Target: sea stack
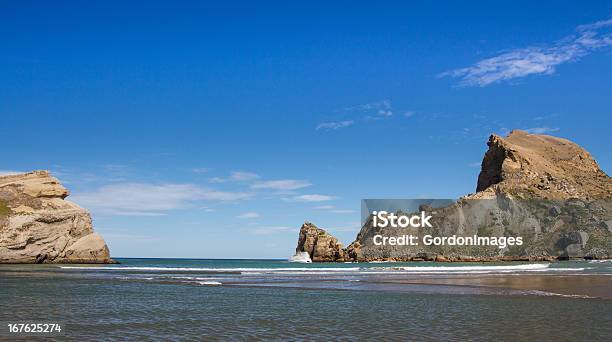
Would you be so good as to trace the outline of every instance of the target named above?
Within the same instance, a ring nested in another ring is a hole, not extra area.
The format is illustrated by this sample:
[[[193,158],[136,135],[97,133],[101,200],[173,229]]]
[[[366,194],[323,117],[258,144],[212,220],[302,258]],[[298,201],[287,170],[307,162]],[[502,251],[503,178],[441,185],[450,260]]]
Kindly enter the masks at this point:
[[[319,228],[310,222],[305,222],[302,226],[300,230],[297,248],[296,249],[296,256],[300,253],[307,252],[313,262],[332,261],[344,260],[344,252],[342,244],[334,237],[329,234],[323,229]]]
[[[0,263],[114,263],[109,254],[109,250],[103,238],[93,230],[91,216],[86,210],[65,199],[70,192],[54,177],[47,171],[34,171],[29,173],[0,176]]]
[[[432,216],[433,228],[422,229],[412,228],[386,228],[374,227],[371,216],[362,227],[355,241],[341,251],[330,248],[318,250],[317,261],[378,261],[385,260],[408,261],[430,260],[445,261],[501,261],[524,260],[591,259],[609,259],[612,255],[612,178],[602,171],[591,155],[580,146],[566,139],[514,130],[506,138],[493,134],[488,141],[488,150],[484,155],[475,193],[464,196],[450,206],[439,208],[424,207],[418,209],[428,211]],[[405,234],[439,236],[508,238],[514,236],[521,236],[525,243],[520,246],[503,247],[493,246],[455,246],[428,245],[380,246],[373,242],[374,235],[399,236]],[[309,251],[310,245],[303,243],[304,227],[302,227],[296,252]]]

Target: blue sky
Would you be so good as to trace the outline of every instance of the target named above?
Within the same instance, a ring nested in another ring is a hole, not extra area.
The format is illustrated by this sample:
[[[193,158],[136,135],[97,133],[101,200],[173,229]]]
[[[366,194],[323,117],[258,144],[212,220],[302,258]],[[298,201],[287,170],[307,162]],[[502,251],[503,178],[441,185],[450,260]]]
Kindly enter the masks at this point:
[[[326,229],[348,244],[358,232],[360,198],[456,197],[474,191],[487,136],[517,128],[569,138],[588,149],[607,173],[611,170],[610,137],[612,86],[612,5],[609,1],[573,2],[382,2],[225,3],[183,2],[30,2],[0,4],[0,34],[3,42],[0,57],[0,133],[5,143],[0,172],[49,169],[73,192],[69,198],[93,212],[95,229],[105,236],[113,256],[238,258],[242,257],[285,258],[294,251],[299,227],[306,219]]]

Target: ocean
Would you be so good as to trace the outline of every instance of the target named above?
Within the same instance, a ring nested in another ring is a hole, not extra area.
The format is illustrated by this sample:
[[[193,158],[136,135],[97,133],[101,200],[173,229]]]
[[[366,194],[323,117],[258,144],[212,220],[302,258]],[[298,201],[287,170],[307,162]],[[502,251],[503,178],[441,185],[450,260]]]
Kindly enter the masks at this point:
[[[482,340],[515,341],[568,340],[612,341],[612,261],[570,261],[550,263],[443,263],[425,262],[403,263],[291,263],[281,260],[142,259],[118,259],[119,265],[0,265],[1,340],[18,337],[7,332],[6,324],[18,322],[54,322],[62,324],[62,333],[45,339],[62,341],[107,340],[379,340],[444,340],[449,341]],[[23,340],[36,338],[30,335]]]

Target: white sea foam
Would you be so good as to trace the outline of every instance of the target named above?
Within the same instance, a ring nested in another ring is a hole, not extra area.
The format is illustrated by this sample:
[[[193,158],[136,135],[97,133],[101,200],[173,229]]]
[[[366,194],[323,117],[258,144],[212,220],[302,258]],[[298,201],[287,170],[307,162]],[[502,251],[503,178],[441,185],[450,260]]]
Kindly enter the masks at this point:
[[[299,252],[297,253],[291,257],[289,259],[290,262],[305,263],[312,263],[312,261],[308,252]]]
[[[529,290],[524,293],[528,295],[549,296],[559,297],[570,298],[582,298],[587,299],[598,298],[593,296],[574,294],[563,294],[552,292],[537,290]]]
[[[393,266],[367,267],[295,267],[273,268],[210,268],[176,267],[131,267],[113,266],[109,267],[101,266],[59,266],[64,269],[83,270],[118,271],[141,271],[164,272],[187,272],[232,273],[239,273],[243,275],[258,275],[267,274],[290,275],[303,275],[314,274],[318,275],[335,274],[444,274],[476,274],[499,273],[538,272],[581,272],[588,268],[551,268],[549,263],[533,263],[531,264],[499,265],[491,266],[484,265],[456,266],[401,266],[397,267]]]
[[[181,276],[173,276],[171,277],[160,277],[163,278],[167,278],[181,280],[193,280],[204,281],[213,280],[222,279],[224,278],[212,277],[199,277]]]
[[[213,281],[201,281],[197,283],[201,285],[214,286],[218,286],[223,284],[221,282]]]
[[[314,272],[321,271],[357,271],[361,269],[358,267],[343,267],[341,268],[325,267],[318,268],[314,267],[307,267],[299,268],[301,267],[289,268],[200,268],[178,267],[114,267],[92,266],[60,266],[60,268],[65,269],[95,270],[114,271],[132,271],[136,270],[145,271],[187,271],[218,272],[271,272],[294,271],[310,271]]]
[[[371,269],[391,269],[401,271],[414,271],[418,272],[429,271],[441,272],[444,271],[448,272],[467,271],[521,271],[544,270],[549,269],[550,264],[523,264],[515,265],[493,266],[417,266],[395,267],[376,267]]]

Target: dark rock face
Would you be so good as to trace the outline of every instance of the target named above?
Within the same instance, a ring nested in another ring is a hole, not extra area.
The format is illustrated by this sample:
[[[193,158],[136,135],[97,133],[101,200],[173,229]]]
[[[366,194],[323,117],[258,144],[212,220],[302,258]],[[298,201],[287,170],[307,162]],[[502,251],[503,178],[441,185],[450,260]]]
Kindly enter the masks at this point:
[[[503,148],[499,142],[500,140],[493,137],[492,135],[488,143],[489,149],[486,153],[481,165],[481,171],[478,178],[477,187],[476,191],[482,191],[494,184],[501,182],[503,178],[503,172],[502,170],[504,159],[513,157],[508,155],[511,151]]]
[[[505,260],[546,260],[580,258],[594,259],[611,258],[612,251],[612,179],[603,172],[587,151],[567,140],[550,136],[530,134],[520,131],[513,131],[506,139],[493,134],[488,141],[489,149],[484,156],[475,194],[467,195],[448,207],[434,209],[427,206],[419,208],[433,215],[433,228],[383,228],[373,227],[371,219],[364,224],[355,241],[343,251],[328,251],[320,260],[348,260],[363,261],[386,260],[486,261]],[[421,237],[428,234],[434,236],[479,236],[502,237],[521,236],[525,239],[523,245],[500,248],[496,246],[392,246],[378,246],[373,243],[373,237],[378,234],[386,236],[416,235]]]

